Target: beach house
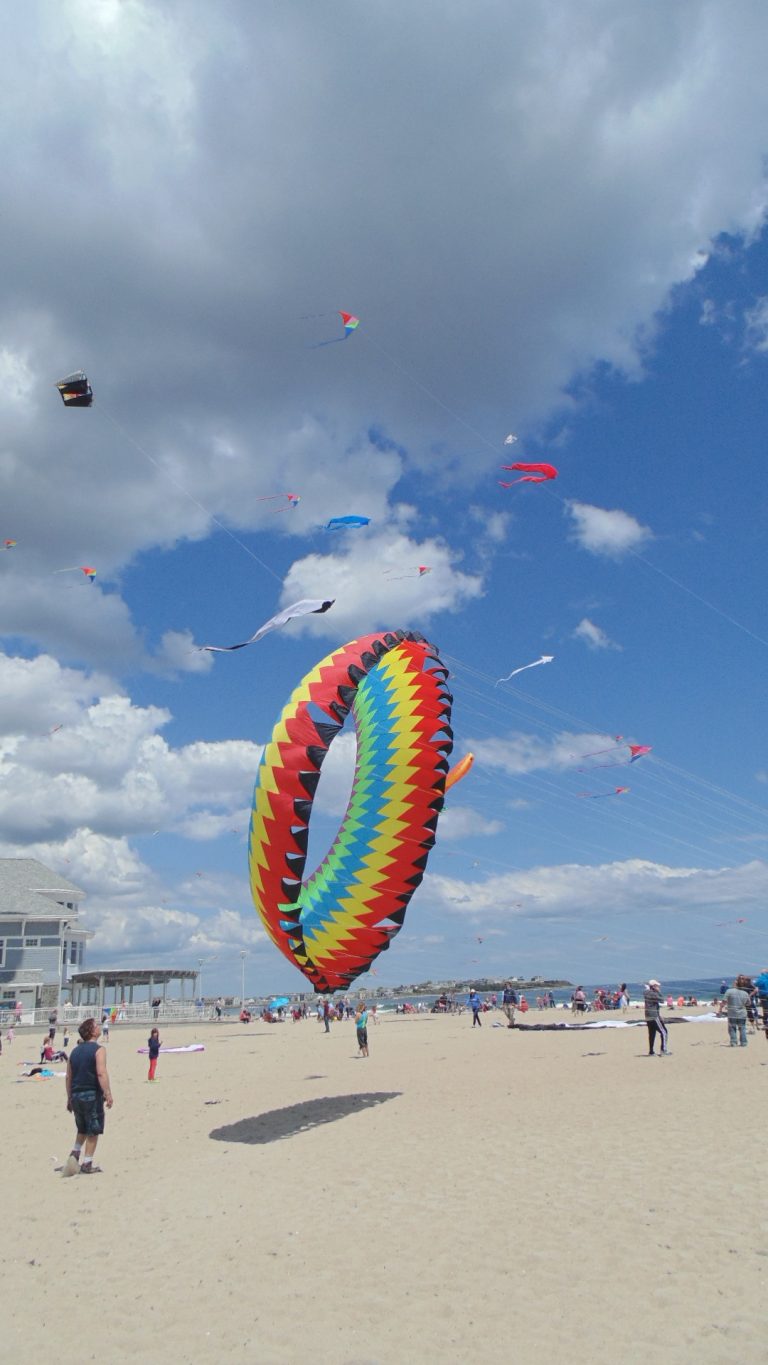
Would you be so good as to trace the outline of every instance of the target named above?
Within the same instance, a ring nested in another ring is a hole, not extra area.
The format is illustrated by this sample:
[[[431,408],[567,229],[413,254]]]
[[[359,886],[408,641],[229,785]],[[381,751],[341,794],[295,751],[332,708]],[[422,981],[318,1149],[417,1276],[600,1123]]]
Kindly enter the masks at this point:
[[[32,1020],[35,1010],[58,1007],[68,995],[69,975],[83,966],[86,942],[94,936],[79,923],[79,905],[84,892],[33,858],[0,858],[0,1015],[12,1011],[17,1002],[21,1002],[24,1019]]]

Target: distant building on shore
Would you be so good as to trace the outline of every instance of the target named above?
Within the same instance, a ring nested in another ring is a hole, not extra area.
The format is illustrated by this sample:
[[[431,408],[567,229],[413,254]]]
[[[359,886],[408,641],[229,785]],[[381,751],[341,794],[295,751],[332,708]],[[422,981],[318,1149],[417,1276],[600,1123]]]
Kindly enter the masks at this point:
[[[20,1001],[25,1018],[36,1009],[58,1007],[67,992],[70,973],[83,968],[86,942],[94,935],[79,924],[79,908],[84,892],[33,858],[0,858],[0,1011],[10,1011]]]

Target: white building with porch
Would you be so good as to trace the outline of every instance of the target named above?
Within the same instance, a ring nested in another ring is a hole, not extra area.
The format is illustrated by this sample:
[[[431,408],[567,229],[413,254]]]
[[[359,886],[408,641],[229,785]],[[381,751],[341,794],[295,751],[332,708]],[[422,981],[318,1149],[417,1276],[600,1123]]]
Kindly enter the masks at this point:
[[[0,858],[0,1017],[11,1013],[21,1004],[23,1021],[33,1022],[35,1010],[58,1008],[69,996],[69,976],[83,967],[86,942],[94,936],[79,922],[79,907],[85,893],[67,880],[32,858]]]

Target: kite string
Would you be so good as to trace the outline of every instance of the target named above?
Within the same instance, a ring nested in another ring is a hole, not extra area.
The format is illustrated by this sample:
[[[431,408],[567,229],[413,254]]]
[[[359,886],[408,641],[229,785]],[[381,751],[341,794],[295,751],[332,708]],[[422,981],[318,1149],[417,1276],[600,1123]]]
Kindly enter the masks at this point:
[[[98,406],[99,411],[109,420],[118,432],[157,469],[160,474],[180,492],[261,567],[282,585],[283,579],[262,560],[236,535],[206,507],[148,451],[126,430],[102,404],[96,404],[94,399],[94,406]]]
[[[388,361],[395,368],[434,401],[451,417],[498,455],[498,446],[469,422],[462,417],[432,390],[409,371],[390,353],[367,333],[367,339]],[[706,599],[662,569],[649,562],[636,552],[630,549],[629,553],[640,562],[714,612],[729,623],[763,645],[768,646],[768,641],[757,634],[748,627]],[[564,498],[552,488],[545,490],[567,509],[571,500]],[[519,483],[527,480],[520,479],[513,482]],[[501,466],[508,469],[513,466]]]
[[[498,449],[497,445],[470,423],[461,416],[435,393],[410,372],[388,351],[370,336],[370,332],[365,334],[367,342],[380,352],[394,368],[435,402],[450,416],[491,450],[498,455]]]
[[[768,641],[757,634],[748,627],[706,599],[664,570],[648,561],[635,551],[630,549],[629,553],[643,565],[667,580],[705,606],[761,644],[768,646]]]
[[[669,780],[658,768],[667,769],[689,782],[694,782],[715,792],[718,797],[728,802],[730,816],[740,821],[747,820],[750,812],[765,817],[766,810],[752,802],[748,802],[723,788],[718,788],[704,779],[680,769],[657,757],[652,766],[645,775],[668,786]],[[503,689],[536,707],[561,718],[572,724],[587,725],[583,718],[574,716],[542,703],[530,695],[513,688]],[[454,665],[469,675],[482,680],[487,686],[492,681],[490,677],[450,655],[444,654]],[[523,718],[522,713],[502,704],[498,692],[483,697],[484,702],[497,711],[509,710]],[[716,805],[710,798],[695,791],[687,790],[685,795],[706,805]],[[556,728],[539,718],[535,723],[552,734],[557,734]],[[479,698],[482,694],[463,681],[463,686]],[[698,852],[706,852],[708,857],[712,857],[711,852],[693,844],[688,844]],[[694,817],[693,822],[706,829],[706,825]],[[532,781],[530,773],[526,782]],[[470,703],[469,710],[475,710]],[[733,838],[739,839],[734,833]],[[642,799],[636,795],[636,800]]]

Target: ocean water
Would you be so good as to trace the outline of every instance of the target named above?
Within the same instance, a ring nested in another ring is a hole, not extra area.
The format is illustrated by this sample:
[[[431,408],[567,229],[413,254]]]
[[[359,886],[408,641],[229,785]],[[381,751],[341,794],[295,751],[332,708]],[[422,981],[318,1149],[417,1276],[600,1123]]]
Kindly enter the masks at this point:
[[[681,994],[687,998],[693,994],[701,1005],[719,997],[721,978],[702,978],[684,979],[674,978],[661,983],[663,997],[670,993],[676,1001]],[[376,1005],[379,1012],[394,1012],[397,1005],[407,1002],[415,1006],[421,1004],[429,1009],[438,997],[435,993],[422,995],[406,994],[393,998],[380,999],[370,998],[368,1003]],[[568,1003],[577,984],[582,984],[588,999],[592,998],[595,990],[601,987],[610,993],[622,983],[605,980],[591,984],[574,982],[573,986],[551,989],[557,1006]],[[641,1002],[645,983],[628,981],[627,986],[631,1004]],[[345,995],[354,1004],[364,992],[354,984]],[[534,988],[525,991],[528,1002],[534,1009],[537,994],[546,988]],[[225,1007],[224,1016],[235,1020],[239,1014],[239,1007]],[[460,1004],[465,1004],[468,993],[466,988],[455,991],[455,998]],[[317,1008],[317,997],[312,996],[307,1002],[311,1013]],[[493,992],[481,992],[486,999]],[[501,1002],[501,991],[497,991],[498,1001]],[[257,1014],[261,1006],[255,1006]],[[210,1012],[210,1004],[206,1012]]]
[[[676,978],[660,983],[664,998],[669,992],[675,1000],[682,994],[686,999],[693,994],[701,1006],[719,997],[721,978],[705,978],[683,979]],[[597,983],[576,983],[566,988],[551,988],[557,1006],[568,1003],[577,984],[582,984],[588,999],[592,998],[595,990],[601,987],[611,994],[622,982],[601,981]],[[370,1002],[376,1003],[380,1011],[394,1011],[397,1004],[407,1002],[415,1006],[420,1003],[430,1008],[437,998],[436,994],[426,995],[403,995],[393,999]],[[645,982],[627,982],[630,1003],[638,1003],[642,1001]],[[531,1007],[535,1008],[536,996],[547,988],[534,988],[523,991]],[[464,1005],[468,994],[466,988],[455,992],[456,1001]],[[355,999],[358,993],[353,988],[349,993],[350,998]],[[487,998],[493,992],[481,992],[482,998]],[[500,1004],[501,990],[496,993]]]

